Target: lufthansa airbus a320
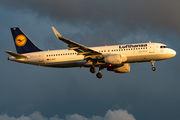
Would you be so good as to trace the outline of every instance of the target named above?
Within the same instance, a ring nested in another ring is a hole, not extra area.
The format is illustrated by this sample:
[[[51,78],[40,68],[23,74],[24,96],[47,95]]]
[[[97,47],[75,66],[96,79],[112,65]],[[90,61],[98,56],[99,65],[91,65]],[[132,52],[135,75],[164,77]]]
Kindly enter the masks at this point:
[[[64,68],[75,67],[89,67],[91,73],[95,73],[96,71],[95,67],[98,67],[99,69],[96,75],[98,78],[102,78],[101,70],[105,68],[109,71],[113,71],[116,73],[126,73],[130,72],[130,63],[145,62],[151,62],[152,70],[155,71],[154,62],[156,61],[168,59],[173,57],[176,55],[176,51],[168,47],[164,44],[160,43],[138,43],[134,44],[116,45],[110,46],[88,47],[85,46],[65,38],[53,27],[52,28],[57,38],[64,42],[68,45],[68,49],[45,51],[41,50],[23,33],[20,29],[16,27],[17,28],[11,28],[11,30],[14,41],[16,47],[17,53],[10,51],[4,51],[12,56],[7,59],[9,60],[22,63],[41,66],[48,67]]]

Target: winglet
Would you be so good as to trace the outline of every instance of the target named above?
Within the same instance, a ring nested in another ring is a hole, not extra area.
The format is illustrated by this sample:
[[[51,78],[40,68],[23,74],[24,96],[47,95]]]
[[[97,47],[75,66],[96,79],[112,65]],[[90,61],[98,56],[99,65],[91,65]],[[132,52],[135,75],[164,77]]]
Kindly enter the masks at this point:
[[[55,34],[58,39],[62,39],[63,38],[61,34],[53,27],[52,28]]]

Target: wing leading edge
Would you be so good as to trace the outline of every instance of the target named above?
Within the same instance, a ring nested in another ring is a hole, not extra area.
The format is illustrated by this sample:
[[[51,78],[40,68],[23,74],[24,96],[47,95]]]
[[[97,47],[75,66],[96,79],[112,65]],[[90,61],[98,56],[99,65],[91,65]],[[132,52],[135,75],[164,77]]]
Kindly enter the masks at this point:
[[[99,52],[95,50],[94,50],[82,45],[70,40],[65,38],[53,27],[52,28],[57,38],[66,43],[67,45],[68,43],[69,50],[76,50],[74,51],[78,52],[79,55],[89,56],[94,55],[101,55],[103,54]]]

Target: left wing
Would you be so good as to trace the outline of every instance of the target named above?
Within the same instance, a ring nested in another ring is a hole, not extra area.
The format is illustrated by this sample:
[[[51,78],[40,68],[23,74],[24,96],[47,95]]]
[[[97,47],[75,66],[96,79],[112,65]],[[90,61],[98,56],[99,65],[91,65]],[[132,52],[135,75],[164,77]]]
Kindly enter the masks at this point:
[[[74,51],[78,52],[79,55],[90,56],[96,56],[97,55],[98,56],[103,54],[99,52],[95,50],[94,50],[82,45],[75,42],[67,39],[62,36],[53,26],[52,28],[57,38],[66,43],[66,45],[67,43],[70,50],[76,50]]]

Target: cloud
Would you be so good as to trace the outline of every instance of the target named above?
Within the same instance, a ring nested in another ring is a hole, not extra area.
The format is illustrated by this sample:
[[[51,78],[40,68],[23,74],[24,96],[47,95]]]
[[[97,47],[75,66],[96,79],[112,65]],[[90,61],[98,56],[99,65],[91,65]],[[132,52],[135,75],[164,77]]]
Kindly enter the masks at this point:
[[[14,1],[8,0],[0,0],[0,5],[13,11],[18,11],[23,14],[22,17],[29,14],[33,16],[41,21],[47,20],[51,21],[50,25],[46,27],[38,25],[39,28],[43,28],[47,29],[51,31],[47,31],[52,35],[45,35],[46,38],[44,40],[45,48],[50,50],[55,48],[57,49],[62,47],[56,44],[57,38],[56,39],[50,27],[50,26],[54,26],[63,36],[67,38],[82,44],[86,46],[99,46],[106,45],[125,44],[129,43],[150,42],[148,41],[156,42],[169,41],[174,38],[168,36],[175,36],[180,37],[180,16],[178,15],[180,10],[180,0],[174,0],[171,1],[167,0],[131,0],[127,1],[121,0],[93,0],[89,1],[79,0],[50,0],[38,0],[24,1],[18,0]],[[22,21],[26,22],[23,18]],[[34,29],[32,25],[31,29]],[[63,45],[66,47],[64,43]]]
[[[105,116],[104,119],[105,120],[134,120],[136,119],[132,116],[134,115],[128,114],[128,112],[124,110],[113,110],[115,111],[108,110],[108,111]]]
[[[77,22],[81,24],[89,25],[89,27],[95,24],[103,23],[109,21],[116,26],[120,24],[129,28],[129,29],[133,29],[139,27],[146,27],[147,24],[157,28],[167,29],[168,30],[178,32],[180,35],[180,18],[179,14],[180,8],[180,1],[178,0],[135,0],[126,1],[122,0],[93,0],[89,1],[79,0],[65,0],[67,1],[61,0],[50,0],[52,1],[46,0],[36,0],[26,1],[18,0],[14,1],[10,0],[0,0],[0,4],[7,6],[8,8],[26,11],[32,11],[39,17],[48,17],[56,21],[60,22],[65,21],[70,23],[68,24],[74,24],[78,25]]]
[[[70,115],[66,115],[65,119],[60,119],[57,114],[53,117],[49,118],[49,119],[41,115],[41,113],[37,111],[28,116],[26,116],[22,115],[21,117],[17,118],[8,116],[7,114],[0,115],[0,120],[136,120],[133,115],[128,113],[126,110],[121,110],[122,109],[118,110],[113,110],[115,111],[108,110],[104,117],[98,116],[92,116],[92,118],[87,118],[84,116],[76,114]]]

